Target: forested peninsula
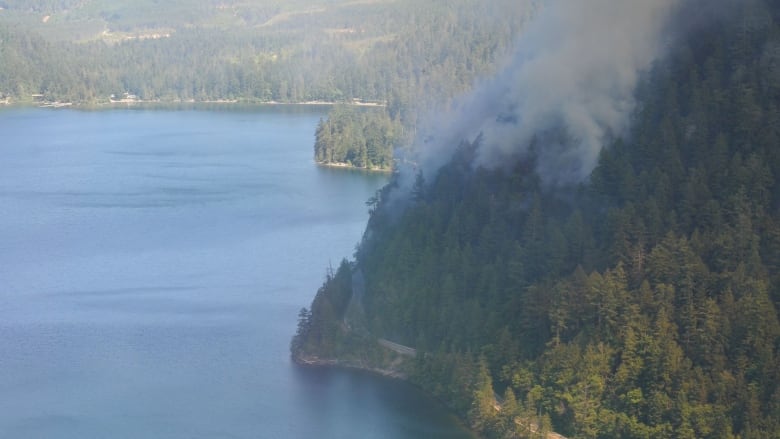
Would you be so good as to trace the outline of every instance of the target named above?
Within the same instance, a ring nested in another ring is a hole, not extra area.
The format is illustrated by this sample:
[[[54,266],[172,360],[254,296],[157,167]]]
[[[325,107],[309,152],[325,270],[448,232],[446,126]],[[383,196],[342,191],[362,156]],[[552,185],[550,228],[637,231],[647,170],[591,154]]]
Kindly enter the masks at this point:
[[[462,142],[451,159],[433,175],[420,175],[406,197],[401,197],[403,171],[369,201],[370,222],[353,259],[328,272],[309,309],[303,309],[291,347],[293,358],[300,363],[327,363],[395,372],[439,398],[484,437],[545,437],[550,431],[577,438],[777,438],[780,431],[780,227],[780,3],[772,0],[732,2],[727,14],[714,15],[695,25],[641,81],[629,134],[612,139],[601,152],[594,170],[582,184],[546,185],[537,171],[540,149],[509,165],[489,168],[475,165],[484,145],[482,138]],[[389,349],[388,340],[412,350]]]
[[[255,0],[214,2],[210,0],[174,0],[162,3],[89,0],[68,1],[26,0],[0,0],[0,104],[34,105],[50,107],[84,106],[89,108],[146,103],[317,103],[338,104],[317,128],[314,161],[323,165],[387,172],[393,170],[393,152],[410,144],[421,118],[470,88],[475,79],[491,72],[535,9],[509,0],[492,0],[490,14],[485,14],[483,2],[472,0],[441,0],[421,2],[410,0],[331,1],[321,0]],[[347,106],[366,106],[365,111],[351,111]]]
[[[316,162],[323,165],[387,172],[392,171],[394,150],[399,147],[403,137],[404,128],[400,121],[390,119],[386,111],[374,111],[362,110],[351,107],[338,106],[328,113],[327,120],[321,119],[316,129],[315,136],[314,153]]]

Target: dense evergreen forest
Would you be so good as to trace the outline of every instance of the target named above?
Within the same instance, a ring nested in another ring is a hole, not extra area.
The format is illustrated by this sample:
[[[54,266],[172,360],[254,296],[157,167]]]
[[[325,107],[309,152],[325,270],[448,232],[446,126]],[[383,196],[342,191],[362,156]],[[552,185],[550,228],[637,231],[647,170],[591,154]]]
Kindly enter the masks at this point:
[[[325,123],[327,130],[319,129],[315,158],[319,162],[371,169],[391,169],[393,148],[410,142],[421,116],[470,88],[475,79],[491,71],[534,11],[533,1],[493,0],[487,14],[481,1],[343,0],[234,0],[230,1],[190,0],[128,2],[124,0],[1,0],[0,5],[0,102],[101,104],[111,101],[193,101],[382,103],[384,114],[334,111]]]
[[[480,142],[463,142],[450,162],[432,176],[419,176],[404,209],[397,206],[393,182],[369,201],[371,220],[353,261],[329,271],[309,310],[302,310],[292,348],[296,360],[317,362],[327,358],[348,365],[396,370],[449,405],[484,437],[538,437],[550,431],[577,438],[780,438],[780,187],[780,2],[767,0],[739,2],[735,10],[693,30],[636,90],[640,102],[630,134],[607,145],[588,181],[576,186],[550,188],[534,173],[533,156],[501,171],[473,166]],[[417,348],[414,359],[387,351],[376,342],[379,337]]]
[[[0,94],[16,102],[30,101],[32,95],[42,95],[44,100],[80,103],[106,103],[112,94],[121,98],[126,93],[144,100],[235,100],[253,102],[351,101],[355,99],[388,103],[389,116],[408,122],[417,117],[416,107],[439,103],[469,88],[476,77],[490,71],[509,45],[532,10],[509,0],[492,1],[490,14],[484,12],[484,4],[475,0],[444,1],[380,0],[361,1],[331,0],[282,1],[276,0],[192,0],[128,2],[124,0],[22,1],[2,0],[0,4]]]
[[[390,119],[386,111],[382,109],[371,111],[361,111],[352,107],[342,106],[336,106],[328,115],[327,120],[320,120],[315,133],[315,159],[318,163],[345,166],[368,170],[389,171],[393,169],[393,157],[395,149],[403,145],[405,140],[403,136],[404,128],[399,121]]]

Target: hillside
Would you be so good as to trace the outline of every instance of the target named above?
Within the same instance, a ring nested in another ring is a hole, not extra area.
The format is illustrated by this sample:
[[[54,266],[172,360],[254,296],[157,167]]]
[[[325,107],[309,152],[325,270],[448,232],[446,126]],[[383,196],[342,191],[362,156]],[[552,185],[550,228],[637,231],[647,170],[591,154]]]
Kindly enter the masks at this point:
[[[403,171],[369,203],[371,218],[355,259],[329,274],[309,309],[302,311],[292,349],[294,359],[335,359],[346,365],[380,368],[394,367],[451,407],[485,437],[528,437],[554,430],[566,436],[584,438],[771,438],[780,430],[780,192],[780,3],[754,1],[730,2],[728,11],[689,26],[666,58],[646,74],[635,92],[638,101],[628,134],[612,138],[600,154],[595,168],[582,183],[549,184],[538,171],[546,153],[540,143],[502,167],[475,166],[486,147],[483,138],[461,142],[448,162],[433,174],[419,175],[410,193],[405,193]],[[381,338],[417,349],[415,358],[403,358],[377,344]]]
[[[317,132],[314,158],[320,164],[384,171],[393,169],[393,150],[409,144],[426,115],[446,106],[453,98],[471,88],[476,79],[492,72],[535,9],[535,1],[494,0],[489,13],[484,13],[483,1],[471,0],[417,2],[410,0],[243,0],[149,1],[129,2],[122,0],[25,1],[5,0],[0,5],[0,104],[45,105],[49,106],[195,102],[246,103],[362,103],[381,107],[378,111],[354,113],[341,109],[334,109]]]
[[[116,42],[156,30],[181,31],[187,28],[218,28],[224,31],[233,31],[246,28],[275,26],[289,28],[301,28],[304,22],[312,23],[315,16],[318,27],[327,25],[329,21],[332,27],[340,15],[352,15],[356,7],[375,4],[387,4],[394,0],[284,0],[170,0],[163,2],[152,0],[2,0],[0,4],[0,23],[21,24],[28,29],[48,37],[71,41],[102,40],[108,42]],[[344,9],[354,9],[344,14]]]
[[[438,104],[469,88],[475,78],[491,70],[533,9],[509,0],[495,0],[490,14],[484,14],[482,1],[470,0],[417,2],[410,0],[242,0],[150,1],[130,2],[122,0],[25,1],[3,0],[0,5],[0,99],[31,104],[33,94],[48,102],[107,103],[111,95],[122,97],[126,93],[147,101],[200,101],[233,100],[248,102],[367,101],[388,103],[390,118],[400,117],[406,126],[411,126],[417,115],[417,108]]]

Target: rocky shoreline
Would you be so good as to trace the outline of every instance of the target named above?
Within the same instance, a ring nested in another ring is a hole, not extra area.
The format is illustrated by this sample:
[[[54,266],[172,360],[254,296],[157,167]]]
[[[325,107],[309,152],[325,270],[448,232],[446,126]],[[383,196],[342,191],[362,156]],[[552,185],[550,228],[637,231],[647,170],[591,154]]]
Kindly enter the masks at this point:
[[[398,361],[391,363],[389,368],[385,368],[372,366],[361,360],[348,360],[329,358],[320,358],[319,356],[296,353],[291,356],[294,363],[303,367],[332,367],[357,370],[375,374],[384,377],[401,380],[414,385],[416,385],[409,381],[407,375],[398,369],[402,363]],[[519,419],[515,421],[520,425],[524,425],[527,430],[533,434],[538,434],[539,425],[533,422],[523,422]],[[545,439],[567,439],[566,437],[554,432],[548,432]],[[495,406],[497,411],[501,411],[501,405],[497,400]],[[464,426],[468,425],[466,419],[460,419]],[[446,401],[439,401],[444,405],[446,406]]]
[[[333,168],[345,169],[358,171],[365,172],[386,174],[390,174],[394,171],[392,168],[388,169],[384,168],[373,167],[369,168],[355,166],[348,163],[338,162],[328,162],[316,161],[317,165],[324,167]]]
[[[291,357],[295,364],[306,367],[334,367],[358,370],[373,373],[385,377],[407,381],[408,377],[406,374],[395,368],[384,368],[372,366],[363,361],[357,360],[346,360],[327,358],[323,358],[313,355],[298,354]]]

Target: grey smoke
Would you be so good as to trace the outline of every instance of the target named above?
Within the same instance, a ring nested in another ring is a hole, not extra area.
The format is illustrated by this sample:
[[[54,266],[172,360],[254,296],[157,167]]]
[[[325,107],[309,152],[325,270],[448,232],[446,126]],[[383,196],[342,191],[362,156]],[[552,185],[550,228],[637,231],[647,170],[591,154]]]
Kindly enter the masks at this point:
[[[668,43],[667,32],[675,8],[681,0],[551,0],[544,3],[519,39],[511,57],[495,76],[476,84],[473,92],[459,99],[447,110],[436,116],[422,132],[427,141],[417,140],[418,162],[425,176],[430,176],[449,159],[462,140],[472,141],[481,134],[482,138],[476,165],[495,167],[528,156],[532,147],[537,157],[537,169],[544,182],[551,185],[574,183],[585,180],[597,163],[600,151],[610,139],[625,134],[635,107],[634,92],[642,73],[649,69],[663,54]],[[517,7],[532,7],[528,0]]]

